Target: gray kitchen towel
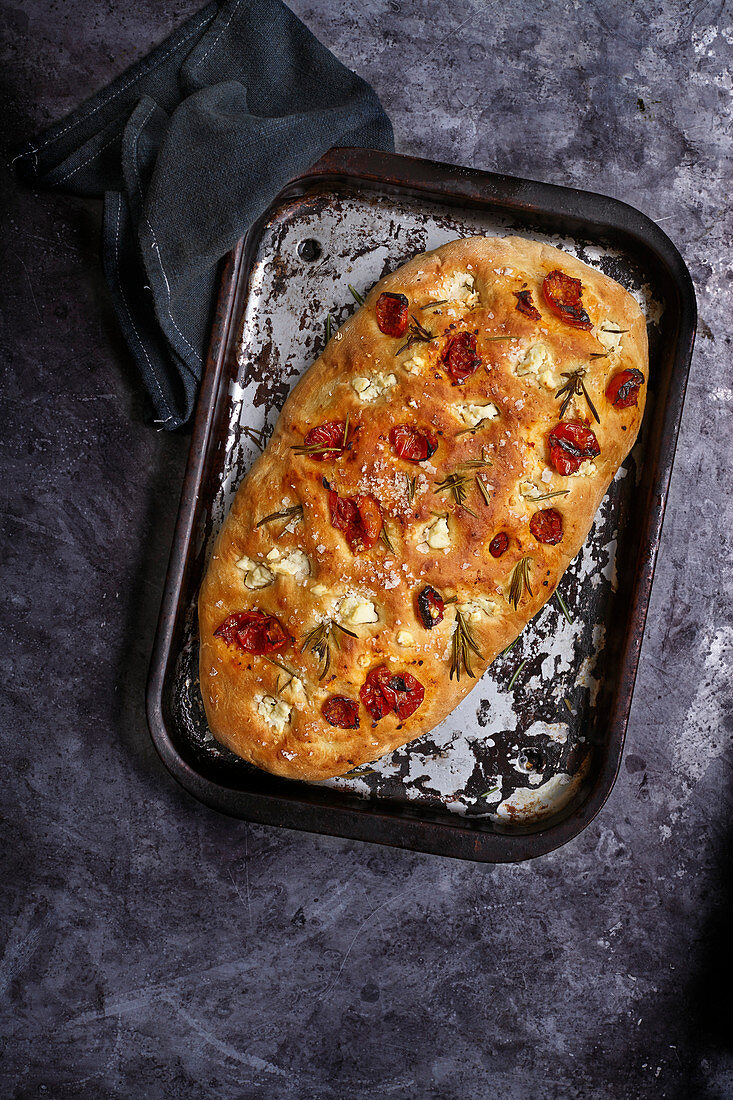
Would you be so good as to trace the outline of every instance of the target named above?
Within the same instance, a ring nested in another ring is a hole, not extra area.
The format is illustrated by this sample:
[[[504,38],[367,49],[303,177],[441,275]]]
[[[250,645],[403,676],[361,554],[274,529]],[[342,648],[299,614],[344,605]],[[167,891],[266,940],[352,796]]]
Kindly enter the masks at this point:
[[[122,331],[153,402],[157,422],[169,430],[185,424],[192,414],[205,361],[219,262],[290,179],[309,168],[332,146],[360,146],[390,150],[393,146],[392,127],[370,85],[343,66],[279,0],[229,0],[208,5],[149,55],[88,102],[18,152],[15,170],[30,184],[104,200],[102,253],[104,270]]]

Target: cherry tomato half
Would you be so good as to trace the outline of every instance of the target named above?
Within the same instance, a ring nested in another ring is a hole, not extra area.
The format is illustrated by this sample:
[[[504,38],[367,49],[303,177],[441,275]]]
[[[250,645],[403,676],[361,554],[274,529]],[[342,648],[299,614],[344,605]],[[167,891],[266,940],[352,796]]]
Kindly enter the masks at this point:
[[[530,290],[526,289],[518,292],[513,292],[517,300],[516,310],[533,320],[537,321],[541,320],[541,313],[534,304],[532,298],[532,294]]]
[[[432,456],[437,449],[438,443],[434,436],[406,424],[393,427],[390,431],[389,438],[393,449],[397,457],[416,463],[423,461]]]
[[[304,448],[319,448],[308,453],[308,457],[318,461],[340,458],[346,451],[346,421],[328,421],[311,429],[304,438]]]
[[[401,337],[406,333],[409,323],[409,301],[405,295],[385,292],[378,297],[375,309],[377,324],[381,332],[392,337]]]
[[[539,542],[551,545],[559,543],[563,536],[563,523],[562,516],[554,509],[551,508],[535,512],[530,521],[530,531]]]
[[[489,545],[489,553],[495,558],[501,557],[507,550],[509,543],[508,535],[504,532],[499,532],[491,541]]]
[[[584,460],[593,458],[600,454],[600,447],[593,431],[578,419],[560,423],[553,429],[548,438],[551,462],[556,471],[564,476],[576,473]]]
[[[356,701],[344,696],[335,695],[326,700],[323,704],[321,709],[323,717],[332,725],[344,729],[354,729],[359,727],[359,706]]]
[[[455,385],[461,385],[468,377],[474,373],[481,364],[481,360],[476,351],[476,335],[464,332],[450,338],[442,356],[442,362],[448,375]]]
[[[444,600],[436,589],[428,585],[421,590],[417,597],[417,604],[419,617],[425,629],[430,629],[442,621],[444,616]]]
[[[553,313],[571,326],[587,330],[593,327],[589,317],[582,305],[582,284],[580,280],[571,277],[558,270],[554,270],[545,277],[543,284],[543,295],[548,306]]]
[[[215,632],[215,636],[221,637],[228,645],[234,645],[246,652],[258,655],[264,655],[284,648],[291,639],[279,619],[273,615],[268,615],[258,610],[234,613],[224,620]]]
[[[424,700],[424,688],[417,679],[407,672],[393,675],[386,666],[380,666],[369,673],[360,691],[361,700],[375,723],[388,713],[393,710],[401,720],[411,716]]]
[[[633,406],[637,406],[640,387],[645,381],[643,374],[635,369],[626,369],[615,375],[611,380],[606,390],[606,397],[613,406],[621,409]]]
[[[333,490],[329,490],[329,507],[332,526],[336,529],[342,531],[353,553],[360,553],[373,547],[379,539],[383,524],[382,514],[378,503],[374,497],[370,494],[342,498]]]

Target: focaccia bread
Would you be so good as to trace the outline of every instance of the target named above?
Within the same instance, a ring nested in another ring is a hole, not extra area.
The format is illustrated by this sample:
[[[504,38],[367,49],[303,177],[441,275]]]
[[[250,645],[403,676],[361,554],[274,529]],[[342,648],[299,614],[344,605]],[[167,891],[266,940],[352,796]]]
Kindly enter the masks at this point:
[[[619,284],[562,251],[523,238],[458,240],[416,257],[373,287],[362,307],[333,337],[287,399],[268,446],[244,480],[215,546],[199,598],[201,690],[211,731],[221,743],[260,768],[291,778],[320,779],[344,773],[429,731],[453,709],[489,664],[542,607],[585,540],[602,496],[636,439],[643,412],[648,368],[645,318],[635,300]]]

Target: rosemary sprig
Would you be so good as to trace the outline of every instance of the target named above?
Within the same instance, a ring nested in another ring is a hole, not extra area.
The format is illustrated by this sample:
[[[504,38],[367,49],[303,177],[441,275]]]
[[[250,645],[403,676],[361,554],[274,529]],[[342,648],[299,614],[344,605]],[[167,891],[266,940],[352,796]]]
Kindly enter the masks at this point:
[[[360,306],[364,304],[364,299],[360,293],[350,284],[348,284],[348,288],[352,295],[356,301]]]
[[[266,444],[266,428],[256,429],[246,426],[242,426],[240,429],[243,435],[252,441],[262,451],[264,451]]]
[[[353,638],[358,636],[334,620],[324,620],[309,631],[303,636],[300,651],[305,652],[310,649],[322,664],[319,673],[319,681],[324,679],[330,666],[330,644],[331,640],[339,648],[338,636],[334,632],[334,628]]]
[[[299,504],[285,510],[267,515],[257,522],[255,527],[258,528],[268,523],[278,519],[284,519],[296,515],[301,519],[303,515],[303,506]]]
[[[395,355],[399,355],[404,351],[410,349],[415,343],[422,342],[429,342],[438,338],[422,325],[412,313],[411,315],[413,323],[410,326],[408,339],[404,345],[398,349]]]
[[[570,612],[568,607],[559,591],[555,591],[555,596],[560,608],[568,623],[572,624],[574,620]]]
[[[507,690],[511,690],[518,677],[523,669],[527,663],[528,659],[524,659],[521,663],[517,668],[510,680]]]
[[[486,505],[488,506],[491,500],[489,491],[482,479],[479,475],[476,475],[475,480],[477,485]]]
[[[448,299],[443,300],[437,300],[429,302],[418,308],[422,311],[428,310],[448,303]]]
[[[469,474],[454,472],[435,485],[435,493],[449,492],[452,495],[454,502],[475,517],[476,513],[469,507],[465,503],[469,486],[472,480]]]
[[[512,573],[510,582],[509,601],[513,606],[516,611],[526,589],[531,598],[533,594],[530,583],[530,565],[532,561],[531,557],[525,556],[516,564]]]
[[[565,394],[560,411],[561,420],[573,396],[584,396],[596,421],[600,425],[600,419],[596,409],[589,395],[584,382],[585,370],[581,368],[572,372],[562,372],[562,376],[569,380],[557,392],[555,396],[557,400]]]
[[[392,554],[397,554],[391,540],[389,534],[387,530],[386,525],[383,524],[382,529],[380,533],[380,539]]]
[[[456,608],[456,626],[452,639],[450,679],[455,675],[457,681],[460,681],[461,672],[463,669],[470,678],[475,677],[471,664],[471,652],[475,653],[482,660],[482,655],[471,630],[461,612]]]
[[[560,496],[567,495],[570,491],[568,488],[563,490],[557,490],[531,497],[527,497],[526,499],[531,502],[538,502]]]

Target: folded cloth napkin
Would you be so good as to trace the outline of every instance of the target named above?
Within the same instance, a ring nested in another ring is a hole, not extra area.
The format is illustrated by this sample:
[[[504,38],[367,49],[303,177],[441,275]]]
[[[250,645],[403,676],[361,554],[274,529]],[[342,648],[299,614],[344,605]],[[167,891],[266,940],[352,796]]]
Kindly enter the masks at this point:
[[[158,423],[168,430],[182,426],[191,416],[204,365],[219,261],[290,179],[308,168],[333,145],[393,148],[392,127],[371,87],[339,62],[279,0],[231,0],[210,4],[123,76],[19,152],[15,162],[19,173],[28,183],[104,199],[103,266],[122,331],[153,401]]]

